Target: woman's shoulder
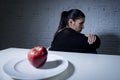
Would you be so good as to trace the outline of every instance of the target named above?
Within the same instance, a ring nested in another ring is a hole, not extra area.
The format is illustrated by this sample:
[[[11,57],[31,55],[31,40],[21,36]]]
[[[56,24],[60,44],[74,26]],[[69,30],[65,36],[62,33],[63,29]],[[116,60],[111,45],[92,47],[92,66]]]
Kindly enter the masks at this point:
[[[60,33],[67,33],[70,34],[68,33],[72,34],[76,33],[74,34],[79,33],[74,30],[70,28],[64,28],[62,29],[61,29],[57,32]],[[81,34],[80,32],[79,34]]]
[[[84,34],[77,32],[74,30],[70,28],[64,28],[60,30],[59,30],[56,35],[59,36],[66,36],[69,37],[67,36],[73,37],[71,36],[77,37],[81,37],[79,38],[86,37]]]
[[[56,34],[56,35],[60,35],[60,34],[62,35],[65,34],[63,35],[67,34],[71,34],[71,29],[69,28],[63,28],[59,30],[58,30]]]
[[[59,32],[57,33],[61,32],[70,31],[72,29],[68,28],[63,28],[57,31]]]

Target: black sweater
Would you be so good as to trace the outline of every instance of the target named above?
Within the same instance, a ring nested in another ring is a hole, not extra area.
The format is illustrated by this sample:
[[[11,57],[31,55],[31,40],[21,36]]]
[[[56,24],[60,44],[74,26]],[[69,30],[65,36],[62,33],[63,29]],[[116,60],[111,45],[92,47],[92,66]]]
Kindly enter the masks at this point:
[[[100,43],[100,38],[99,40],[98,36],[96,36],[96,40],[93,44],[89,44],[88,41],[88,37],[87,37],[83,34],[79,33],[74,30],[70,28],[66,28],[61,31],[57,33],[56,34],[54,37],[53,42],[51,44],[51,48],[50,46],[49,50],[57,51],[61,51],[74,52],[90,53],[97,53],[96,50],[98,47],[99,49]]]

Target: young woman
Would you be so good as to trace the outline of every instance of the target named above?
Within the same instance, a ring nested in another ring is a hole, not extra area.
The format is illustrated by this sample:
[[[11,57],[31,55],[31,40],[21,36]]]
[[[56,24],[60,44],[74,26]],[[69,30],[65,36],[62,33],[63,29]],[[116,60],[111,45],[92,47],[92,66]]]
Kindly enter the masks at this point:
[[[96,35],[90,34],[86,34],[88,35],[80,33],[83,28],[84,28],[85,16],[83,12],[77,9],[72,9],[68,11],[63,11],[61,15],[61,19],[59,24],[58,29],[55,34],[54,37],[53,42],[52,40],[51,47],[50,46],[49,50],[58,51],[76,52],[89,53],[97,53],[96,49],[99,48],[100,44],[100,40],[98,36]]]

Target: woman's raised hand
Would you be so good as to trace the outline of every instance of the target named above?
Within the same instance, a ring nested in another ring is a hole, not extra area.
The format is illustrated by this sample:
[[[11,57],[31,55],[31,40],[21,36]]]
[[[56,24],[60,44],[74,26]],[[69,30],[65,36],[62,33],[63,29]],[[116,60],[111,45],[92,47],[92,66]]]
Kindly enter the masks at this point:
[[[89,44],[93,44],[96,40],[96,36],[92,34],[85,34],[86,37],[88,37],[88,42]]]

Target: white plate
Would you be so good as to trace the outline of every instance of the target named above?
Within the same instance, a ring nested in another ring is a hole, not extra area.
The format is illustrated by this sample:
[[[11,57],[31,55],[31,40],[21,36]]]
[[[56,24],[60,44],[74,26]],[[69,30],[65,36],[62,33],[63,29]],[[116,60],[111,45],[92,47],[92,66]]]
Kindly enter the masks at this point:
[[[43,79],[47,78],[52,77],[59,74],[65,70],[68,66],[68,61],[64,58],[60,56],[52,54],[49,54],[47,60],[47,61],[44,66],[40,68],[36,68],[31,65],[26,57],[24,55],[21,59],[21,57],[18,57],[14,59],[12,59],[6,63],[3,67],[4,72],[6,73],[13,78],[18,79]]]

